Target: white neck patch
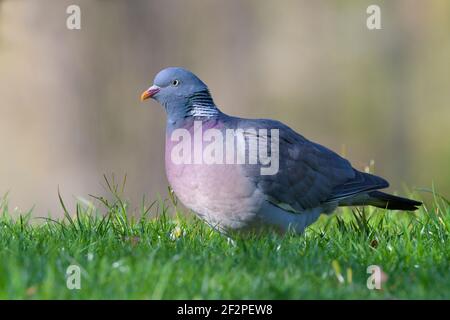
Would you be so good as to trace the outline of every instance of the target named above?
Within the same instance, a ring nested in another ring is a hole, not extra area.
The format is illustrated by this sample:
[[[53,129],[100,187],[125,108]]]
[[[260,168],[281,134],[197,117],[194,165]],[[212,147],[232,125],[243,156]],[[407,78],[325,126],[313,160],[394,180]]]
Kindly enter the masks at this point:
[[[219,110],[214,106],[201,104],[193,104],[191,110],[190,110],[188,115],[196,117],[194,116],[210,117],[219,114]]]

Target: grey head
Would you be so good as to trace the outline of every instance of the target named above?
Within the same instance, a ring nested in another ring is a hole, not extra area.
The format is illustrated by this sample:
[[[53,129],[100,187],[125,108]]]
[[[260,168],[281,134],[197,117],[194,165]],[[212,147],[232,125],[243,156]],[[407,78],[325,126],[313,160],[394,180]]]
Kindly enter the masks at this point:
[[[202,81],[194,74],[188,70],[180,67],[169,67],[162,70],[156,75],[152,86],[142,93],[141,98],[142,102],[150,97],[160,103],[165,109],[168,116],[168,120],[173,122],[183,118],[194,116],[202,117],[209,117],[217,115],[219,112],[212,99],[206,84]]]

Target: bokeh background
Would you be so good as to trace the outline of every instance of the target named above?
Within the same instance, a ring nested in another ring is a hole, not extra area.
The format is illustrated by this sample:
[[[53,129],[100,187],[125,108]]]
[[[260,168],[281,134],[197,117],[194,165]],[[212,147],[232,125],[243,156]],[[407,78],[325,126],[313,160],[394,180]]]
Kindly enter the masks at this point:
[[[181,0],[138,1],[112,0],[63,1],[59,0],[0,0],[0,194],[9,191],[10,207],[25,210],[35,205],[34,216],[61,215],[57,194],[58,185],[67,202],[75,201],[77,197],[88,198],[88,194],[106,194],[101,182],[103,174],[127,175],[127,197],[137,206],[144,193],[148,198],[165,197],[167,186],[164,169],[164,143],[165,115],[162,108],[154,102],[140,103],[139,94],[151,84],[156,71],[168,66],[183,66],[195,72],[209,85],[216,102],[224,112],[243,117],[279,119],[307,137],[346,155],[358,169],[362,169],[375,159],[375,172],[389,179],[392,191],[434,186],[448,196],[450,189],[450,2],[441,0],[349,1],[293,1],[229,0],[225,1]],[[368,30],[366,26],[366,9],[371,3],[381,6],[382,30]],[[68,30],[66,9],[71,3],[81,6],[81,30]]]

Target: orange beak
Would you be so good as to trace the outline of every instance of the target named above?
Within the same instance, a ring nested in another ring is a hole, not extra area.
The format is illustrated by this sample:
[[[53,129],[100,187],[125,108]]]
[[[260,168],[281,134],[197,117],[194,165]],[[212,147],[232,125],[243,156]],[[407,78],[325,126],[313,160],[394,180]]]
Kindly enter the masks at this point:
[[[152,86],[141,94],[141,101],[143,101],[149,98],[151,98],[160,91],[160,87],[159,87],[155,85]]]

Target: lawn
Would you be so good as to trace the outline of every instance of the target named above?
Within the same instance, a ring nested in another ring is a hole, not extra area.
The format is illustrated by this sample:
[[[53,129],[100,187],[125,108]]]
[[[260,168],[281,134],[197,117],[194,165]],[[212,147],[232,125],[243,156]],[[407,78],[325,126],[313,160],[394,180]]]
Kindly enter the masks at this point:
[[[371,209],[362,210],[340,209],[335,215],[323,216],[301,236],[268,234],[259,237],[229,238],[216,232],[197,219],[182,212],[175,198],[169,193],[168,200],[160,200],[148,205],[144,200],[136,212],[129,212],[132,206],[124,201],[117,186],[109,185],[112,194],[109,198],[95,197],[93,206],[82,202],[74,208],[67,208],[61,200],[64,219],[58,220],[31,218],[30,214],[15,215],[9,211],[6,199],[0,200],[0,299],[243,299],[389,299],[450,298],[450,246],[449,242],[450,204],[446,199],[434,193],[431,201],[414,213]],[[381,289],[368,289],[367,280],[371,275],[366,269],[372,265],[381,267]]]

